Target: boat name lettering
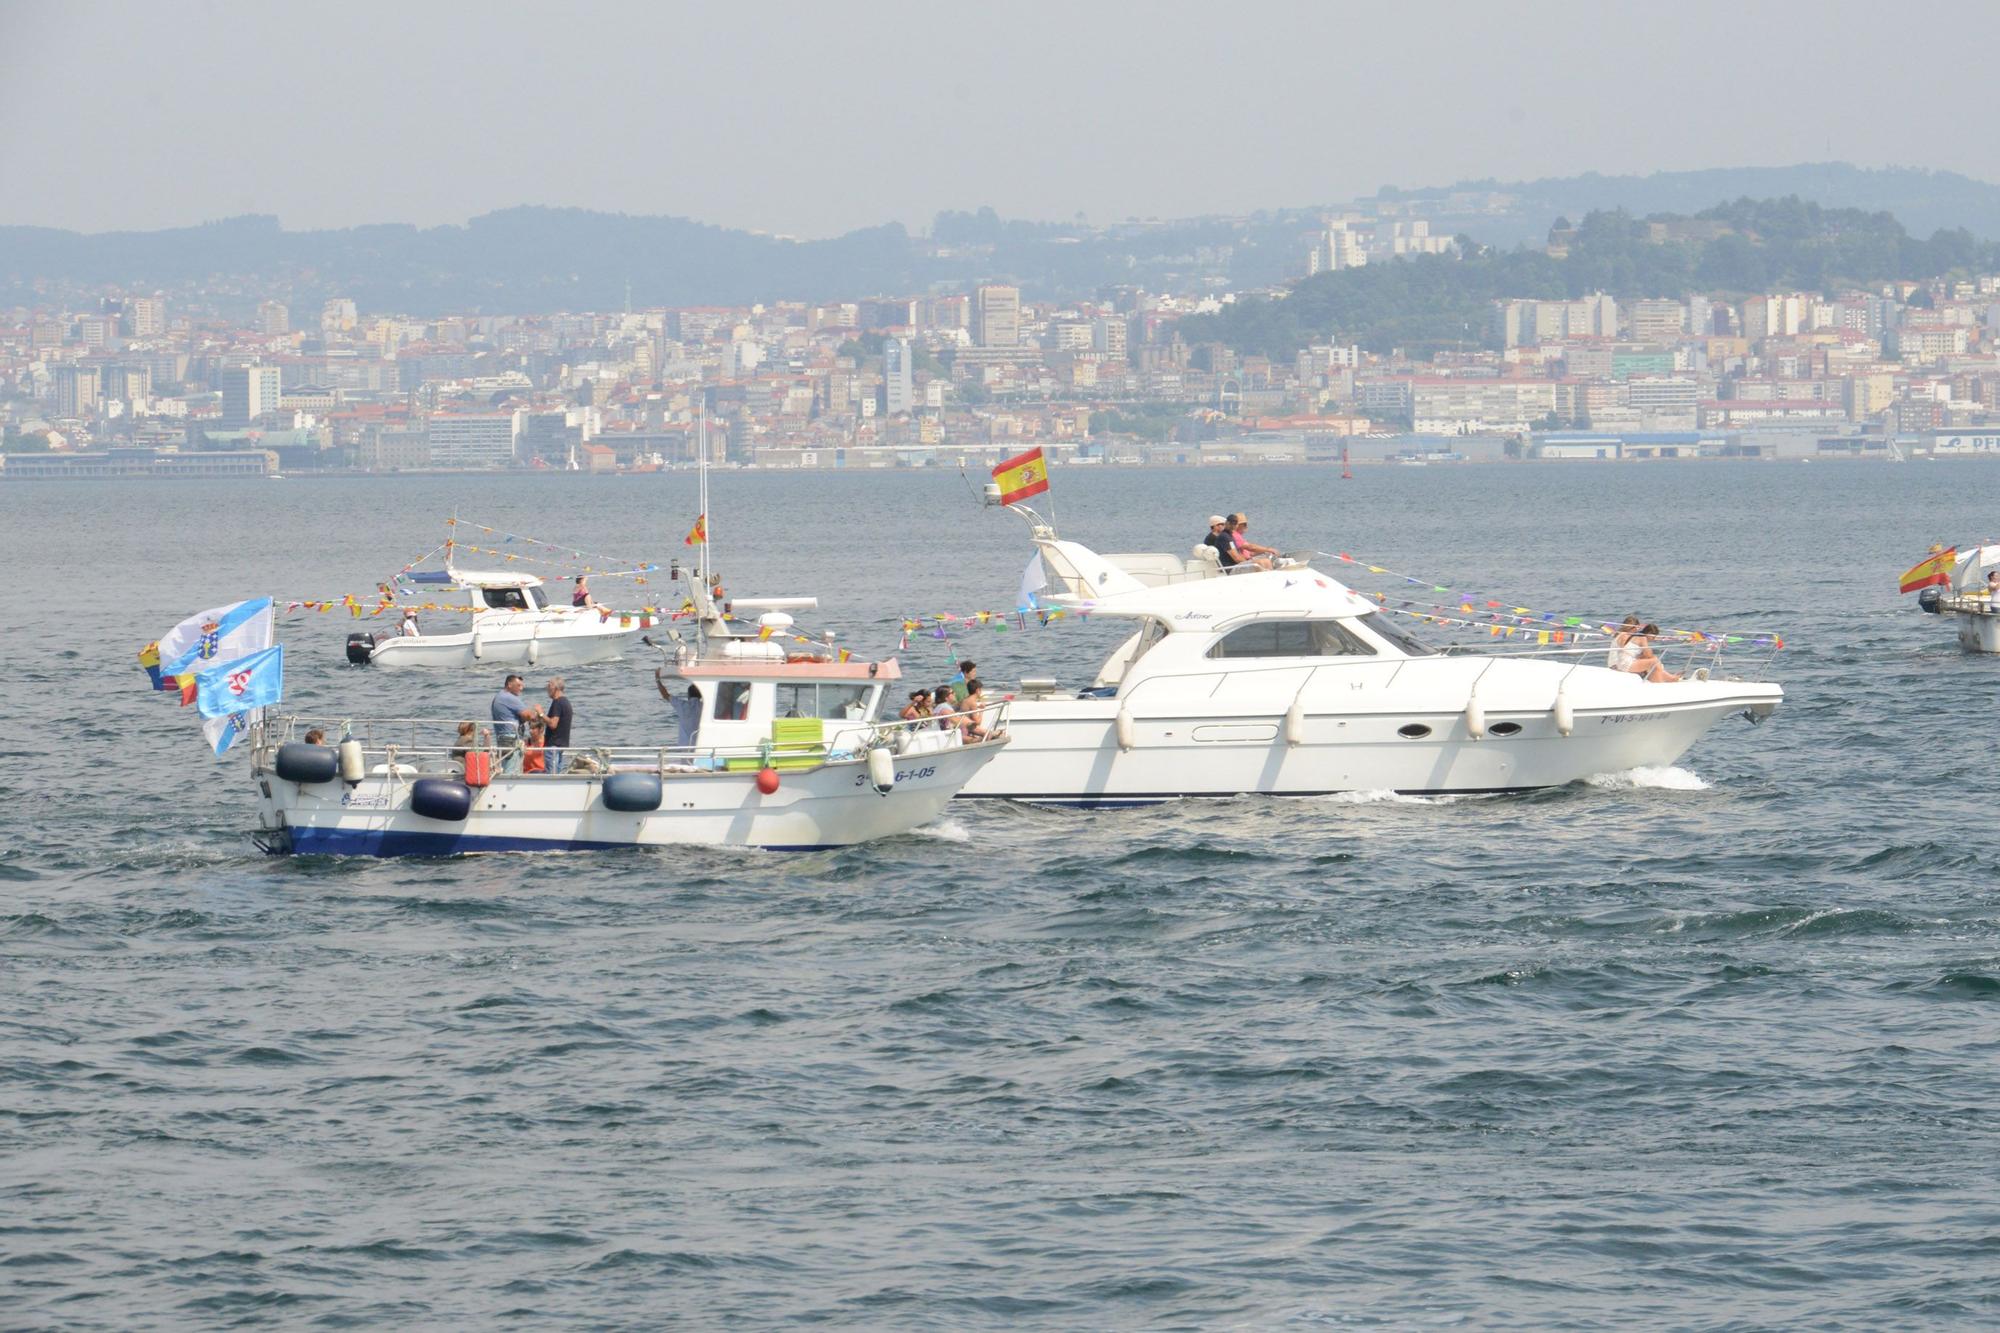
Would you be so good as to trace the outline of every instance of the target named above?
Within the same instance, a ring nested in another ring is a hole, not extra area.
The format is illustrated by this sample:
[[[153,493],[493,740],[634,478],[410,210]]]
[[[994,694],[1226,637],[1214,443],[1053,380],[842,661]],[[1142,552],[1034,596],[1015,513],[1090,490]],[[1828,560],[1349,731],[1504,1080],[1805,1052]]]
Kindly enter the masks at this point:
[[[893,782],[898,783],[921,780],[934,776],[937,770],[933,765],[921,769],[897,771],[893,776]],[[858,786],[865,785],[869,780],[866,773],[856,775],[854,785]]]
[[[1651,722],[1663,720],[1668,716],[1663,712],[1652,713],[1608,715],[1600,719],[1600,725],[1629,723],[1630,722]]]
[[[391,798],[385,795],[369,796],[358,796],[350,792],[343,794],[341,801],[342,806],[348,808],[383,809],[389,808],[392,803]]]
[[[1196,611],[1184,611],[1175,616],[1176,620],[1188,621],[1213,619],[1215,614]]]

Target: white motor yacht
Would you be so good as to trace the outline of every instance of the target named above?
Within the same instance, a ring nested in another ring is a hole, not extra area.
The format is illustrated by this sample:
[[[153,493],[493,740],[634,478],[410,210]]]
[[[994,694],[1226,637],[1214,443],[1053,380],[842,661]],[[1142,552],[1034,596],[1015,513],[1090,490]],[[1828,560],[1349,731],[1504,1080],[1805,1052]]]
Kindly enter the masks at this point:
[[[353,633],[347,638],[347,657],[353,664],[386,667],[465,667],[473,664],[564,667],[616,660],[655,623],[653,616],[551,604],[542,579],[530,574],[449,569],[406,577],[411,584],[443,587],[468,594],[469,628],[449,633]]]
[[[1008,718],[1009,748],[967,782],[960,795],[1088,806],[1144,804],[1185,796],[1308,795],[1374,790],[1421,794],[1507,792],[1562,785],[1593,775],[1674,763],[1717,721],[1734,714],[1761,721],[1777,708],[1783,693],[1777,684],[1720,678],[1720,657],[1705,654],[1704,678],[1657,684],[1606,666],[1606,647],[1515,652],[1433,651],[1373,602],[1307,565],[1225,574],[1202,547],[1187,561],[1167,555],[1105,556],[1057,536],[1030,513],[1046,605],[1074,608],[1132,627],[1086,688],[1061,689],[1051,680],[1025,680]]]

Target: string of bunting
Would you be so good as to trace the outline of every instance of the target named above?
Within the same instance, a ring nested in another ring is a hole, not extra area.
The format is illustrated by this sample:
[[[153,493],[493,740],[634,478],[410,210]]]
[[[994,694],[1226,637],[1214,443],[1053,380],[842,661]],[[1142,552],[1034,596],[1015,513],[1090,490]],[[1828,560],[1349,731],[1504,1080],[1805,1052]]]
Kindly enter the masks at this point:
[[[1482,594],[1457,589],[1412,576],[1342,553],[1320,551],[1316,553],[1372,574],[1397,579],[1408,585],[1457,599],[1454,604],[1425,603],[1426,612],[1413,611],[1420,603],[1406,599],[1397,607],[1389,608],[1386,593],[1362,592],[1386,608],[1417,615],[1439,625],[1459,625],[1503,633],[1509,629],[1556,636],[1537,641],[1559,643],[1571,638],[1615,636],[1620,627],[1583,616],[1565,616],[1491,599]],[[1784,641],[1778,634],[1733,634],[1668,627],[1661,636],[1717,646],[1728,644],[1783,649]],[[1457,610],[1464,618],[1432,614]]]
[[[950,626],[986,627],[998,632],[1027,629],[1031,620],[1046,628],[1052,621],[1071,617],[1086,621],[1090,611],[1080,608],[1048,608],[1005,611],[981,610],[964,614],[936,613],[903,617],[899,649],[908,650],[911,636],[921,633],[931,638],[950,641]]]
[[[453,517],[446,520],[447,527],[454,529],[451,540],[446,543],[448,547],[454,544],[486,553],[502,554],[459,539],[459,529],[471,528],[486,536],[498,538],[506,545],[519,544],[561,553],[567,559],[553,560],[546,557],[517,554],[517,558],[552,564],[565,564],[587,560],[607,562],[611,565],[628,568],[640,564],[621,557],[583,551],[568,545],[550,542],[477,523],[470,520]]]
[[[416,602],[384,596],[379,588],[376,597],[365,599],[349,594],[329,598],[293,599],[285,601],[285,613],[292,616],[303,612],[330,613],[339,608],[348,610],[351,618],[374,618],[393,612],[443,612],[468,613],[473,609],[461,603]],[[678,609],[649,605],[628,609],[592,606],[603,623],[616,618],[622,629],[633,625],[646,629],[655,623],[679,621],[694,615],[693,603],[684,601]],[[830,649],[843,664],[851,659],[851,650],[835,647],[831,631],[819,636],[791,632],[781,636],[784,641]],[[769,641],[780,637],[772,626],[761,627],[758,639]],[[724,622],[743,622],[746,618],[727,611],[718,614]]]
[[[600,569],[590,565],[583,566],[578,572],[586,576],[603,579],[634,576],[639,583],[646,582],[644,575],[660,570],[659,564],[645,563],[617,569]],[[447,543],[449,548],[499,557],[505,564],[523,561],[544,565],[555,565],[559,563],[535,556],[509,552],[462,542]],[[414,568],[414,562],[401,572],[408,573]]]

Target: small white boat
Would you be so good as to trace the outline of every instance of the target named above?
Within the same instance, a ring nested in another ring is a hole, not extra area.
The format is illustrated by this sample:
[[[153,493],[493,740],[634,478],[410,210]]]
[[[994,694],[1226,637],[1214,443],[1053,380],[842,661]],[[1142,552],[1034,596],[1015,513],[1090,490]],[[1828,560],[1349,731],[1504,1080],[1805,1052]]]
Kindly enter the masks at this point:
[[[656,622],[650,615],[550,604],[542,579],[530,574],[452,570],[414,577],[414,583],[444,586],[468,594],[471,628],[453,633],[352,633],[345,648],[350,663],[383,667],[467,667],[475,664],[562,667],[616,660]],[[420,621],[439,613],[424,613]]]
[[[1605,665],[1606,645],[1511,652],[1436,652],[1393,622],[1392,616],[1333,577],[1303,565],[1223,576],[1204,547],[1185,562],[1170,555],[1102,556],[1031,519],[1048,602],[1132,626],[1087,688],[1063,690],[1052,680],[1026,680],[1009,716],[1012,746],[968,782],[961,795],[1089,806],[1151,803],[1185,796],[1312,795],[1372,789],[1421,794],[1518,791],[1567,784],[1589,776],[1673,763],[1714,723],[1734,714],[1762,721],[1783,698],[1776,684],[1720,678],[1720,655],[1698,649],[1706,678],[1655,684]]]
[[[982,721],[994,737],[969,743],[956,731],[877,717],[886,689],[901,677],[896,661],[840,662],[831,653],[788,653],[778,644],[738,635],[683,654],[672,670],[701,691],[693,741],[573,746],[562,753],[562,772],[522,772],[529,752],[475,731],[472,746],[458,745],[459,724],[451,720],[270,718],[253,726],[253,774],[259,791],[259,844],[274,853],[397,856],[499,851],[584,850],[679,844],[791,850],[834,848],[910,831],[936,817],[964,784],[1004,748],[1005,703],[990,707]],[[306,744],[302,737],[316,725],[333,744]]]

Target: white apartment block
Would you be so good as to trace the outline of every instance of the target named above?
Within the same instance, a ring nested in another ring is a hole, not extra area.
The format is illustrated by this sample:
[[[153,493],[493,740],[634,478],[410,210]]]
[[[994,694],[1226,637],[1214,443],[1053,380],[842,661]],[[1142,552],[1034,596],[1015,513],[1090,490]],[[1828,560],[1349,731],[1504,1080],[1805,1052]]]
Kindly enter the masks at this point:
[[[1550,381],[1520,381],[1419,379],[1412,382],[1412,423],[1415,432],[1449,434],[1493,430],[1526,431],[1556,411],[1556,385]]]
[[[442,468],[497,468],[512,465],[521,422],[519,413],[439,413],[431,414],[427,422],[427,435],[431,465]]]

